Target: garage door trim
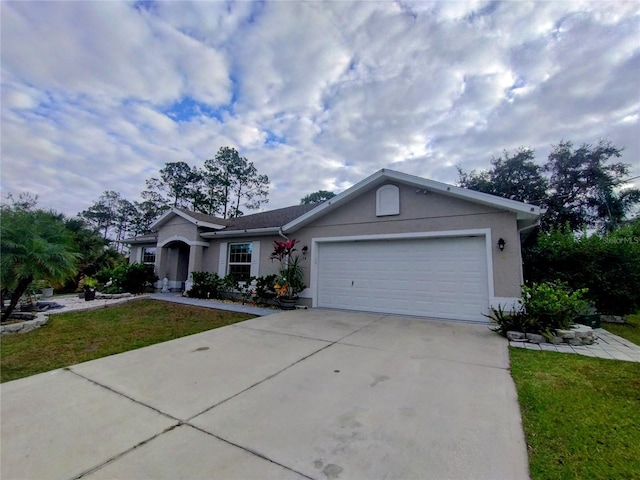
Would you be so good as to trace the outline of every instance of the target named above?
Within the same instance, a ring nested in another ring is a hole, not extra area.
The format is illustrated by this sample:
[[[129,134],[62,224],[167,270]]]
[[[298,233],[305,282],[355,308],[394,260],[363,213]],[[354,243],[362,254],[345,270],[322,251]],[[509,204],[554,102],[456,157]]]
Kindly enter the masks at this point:
[[[403,233],[393,234],[377,234],[350,236],[320,237],[312,238],[310,284],[313,308],[318,306],[318,290],[320,269],[319,268],[319,259],[318,254],[320,245],[324,243],[334,243],[385,240],[396,240],[429,239],[459,237],[484,237],[486,254],[487,280],[488,294],[490,305],[494,296],[493,268],[491,228],[485,228],[483,229],[474,229],[422,232]]]

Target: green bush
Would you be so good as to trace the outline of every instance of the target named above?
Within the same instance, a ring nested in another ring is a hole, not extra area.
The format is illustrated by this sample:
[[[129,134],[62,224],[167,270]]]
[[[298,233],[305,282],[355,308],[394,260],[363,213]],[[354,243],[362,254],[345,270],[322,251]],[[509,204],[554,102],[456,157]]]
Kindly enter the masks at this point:
[[[110,277],[113,283],[113,286],[121,289],[121,291],[134,294],[143,293],[147,287],[152,286],[158,279],[154,272],[154,266],[149,264],[135,263],[130,264],[124,264],[117,267],[111,271]]]
[[[522,297],[516,305],[509,311],[504,310],[500,305],[496,308],[491,308],[491,314],[486,316],[496,325],[491,329],[505,336],[509,330],[527,333],[548,334],[558,329],[568,329],[578,315],[586,311],[588,304],[583,297],[587,293],[587,289],[572,291],[565,284],[559,283],[544,282],[527,286],[522,286]]]
[[[199,271],[195,272],[192,272],[192,277],[193,283],[191,288],[187,293],[188,296],[194,298],[218,298],[220,283],[221,285],[221,280],[216,272],[210,272]]]
[[[525,278],[528,282],[564,282],[573,290],[588,288],[587,299],[591,301],[599,312],[606,314],[623,315],[636,312],[640,307],[640,230],[640,219],[607,235],[594,234],[577,236],[567,228],[553,230],[544,234],[540,234],[535,245],[524,250]]]
[[[588,305],[583,297],[589,289],[583,289],[572,291],[564,284],[559,283],[544,282],[522,287],[522,297],[521,302],[524,313],[530,318],[538,333],[542,333],[559,329],[566,329],[570,327],[577,315],[586,311]]]

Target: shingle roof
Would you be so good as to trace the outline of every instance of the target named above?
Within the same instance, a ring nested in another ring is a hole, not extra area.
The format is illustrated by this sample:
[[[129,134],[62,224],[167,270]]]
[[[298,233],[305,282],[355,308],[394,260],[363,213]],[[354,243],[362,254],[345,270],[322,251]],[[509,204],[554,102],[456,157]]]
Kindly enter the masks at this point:
[[[225,225],[224,229],[218,231],[259,229],[260,228],[280,227],[299,217],[317,206],[317,204],[310,205],[297,205],[273,210],[244,216],[236,218],[224,219],[218,217],[192,211],[182,208],[176,208],[193,219],[199,221],[221,225]]]
[[[223,230],[238,230],[276,227],[280,227],[309,211],[317,206],[317,204],[311,205],[297,205],[264,212],[226,220],[226,228]]]
[[[183,208],[176,207],[176,210],[179,210],[194,219],[198,221],[216,224],[221,225],[226,225],[230,221],[222,218],[193,211]]]

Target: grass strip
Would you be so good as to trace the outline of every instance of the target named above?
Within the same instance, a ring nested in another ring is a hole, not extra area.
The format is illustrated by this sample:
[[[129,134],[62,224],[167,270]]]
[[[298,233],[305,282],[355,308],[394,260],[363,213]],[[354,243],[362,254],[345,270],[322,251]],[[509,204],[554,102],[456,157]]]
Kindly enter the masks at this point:
[[[139,348],[220,327],[253,318],[247,314],[184,305],[157,300],[141,299],[100,309],[52,315],[47,325],[28,333],[0,337],[0,381],[4,382]]]
[[[516,384],[527,442],[532,479],[640,479],[640,363],[636,363],[587,357],[581,355],[510,348],[512,375]]]

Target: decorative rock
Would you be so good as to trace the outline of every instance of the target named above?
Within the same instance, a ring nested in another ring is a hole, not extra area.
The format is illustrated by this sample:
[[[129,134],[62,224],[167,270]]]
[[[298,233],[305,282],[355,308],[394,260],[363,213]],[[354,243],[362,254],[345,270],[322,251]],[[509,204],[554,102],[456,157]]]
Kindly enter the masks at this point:
[[[526,337],[529,341],[529,342],[537,344],[543,343],[547,343],[547,338],[542,335],[530,333],[526,333]]]
[[[525,334],[522,332],[513,331],[509,331],[508,330],[507,335],[508,340],[515,341],[524,341],[525,339]]]
[[[576,337],[568,339],[568,344],[573,346],[577,346],[582,345],[583,338],[574,338]]]
[[[22,322],[5,325],[0,327],[0,335],[8,335],[20,333],[26,333],[30,331],[34,330],[44,325],[48,322],[48,317],[41,317],[33,320]]]
[[[549,340],[550,343],[556,345],[564,343],[564,341],[562,337],[558,336],[553,336],[555,337],[551,337]]]
[[[575,338],[575,332],[572,330],[566,330],[558,329],[557,331],[556,329],[556,334],[561,337],[565,340],[567,340]]]

